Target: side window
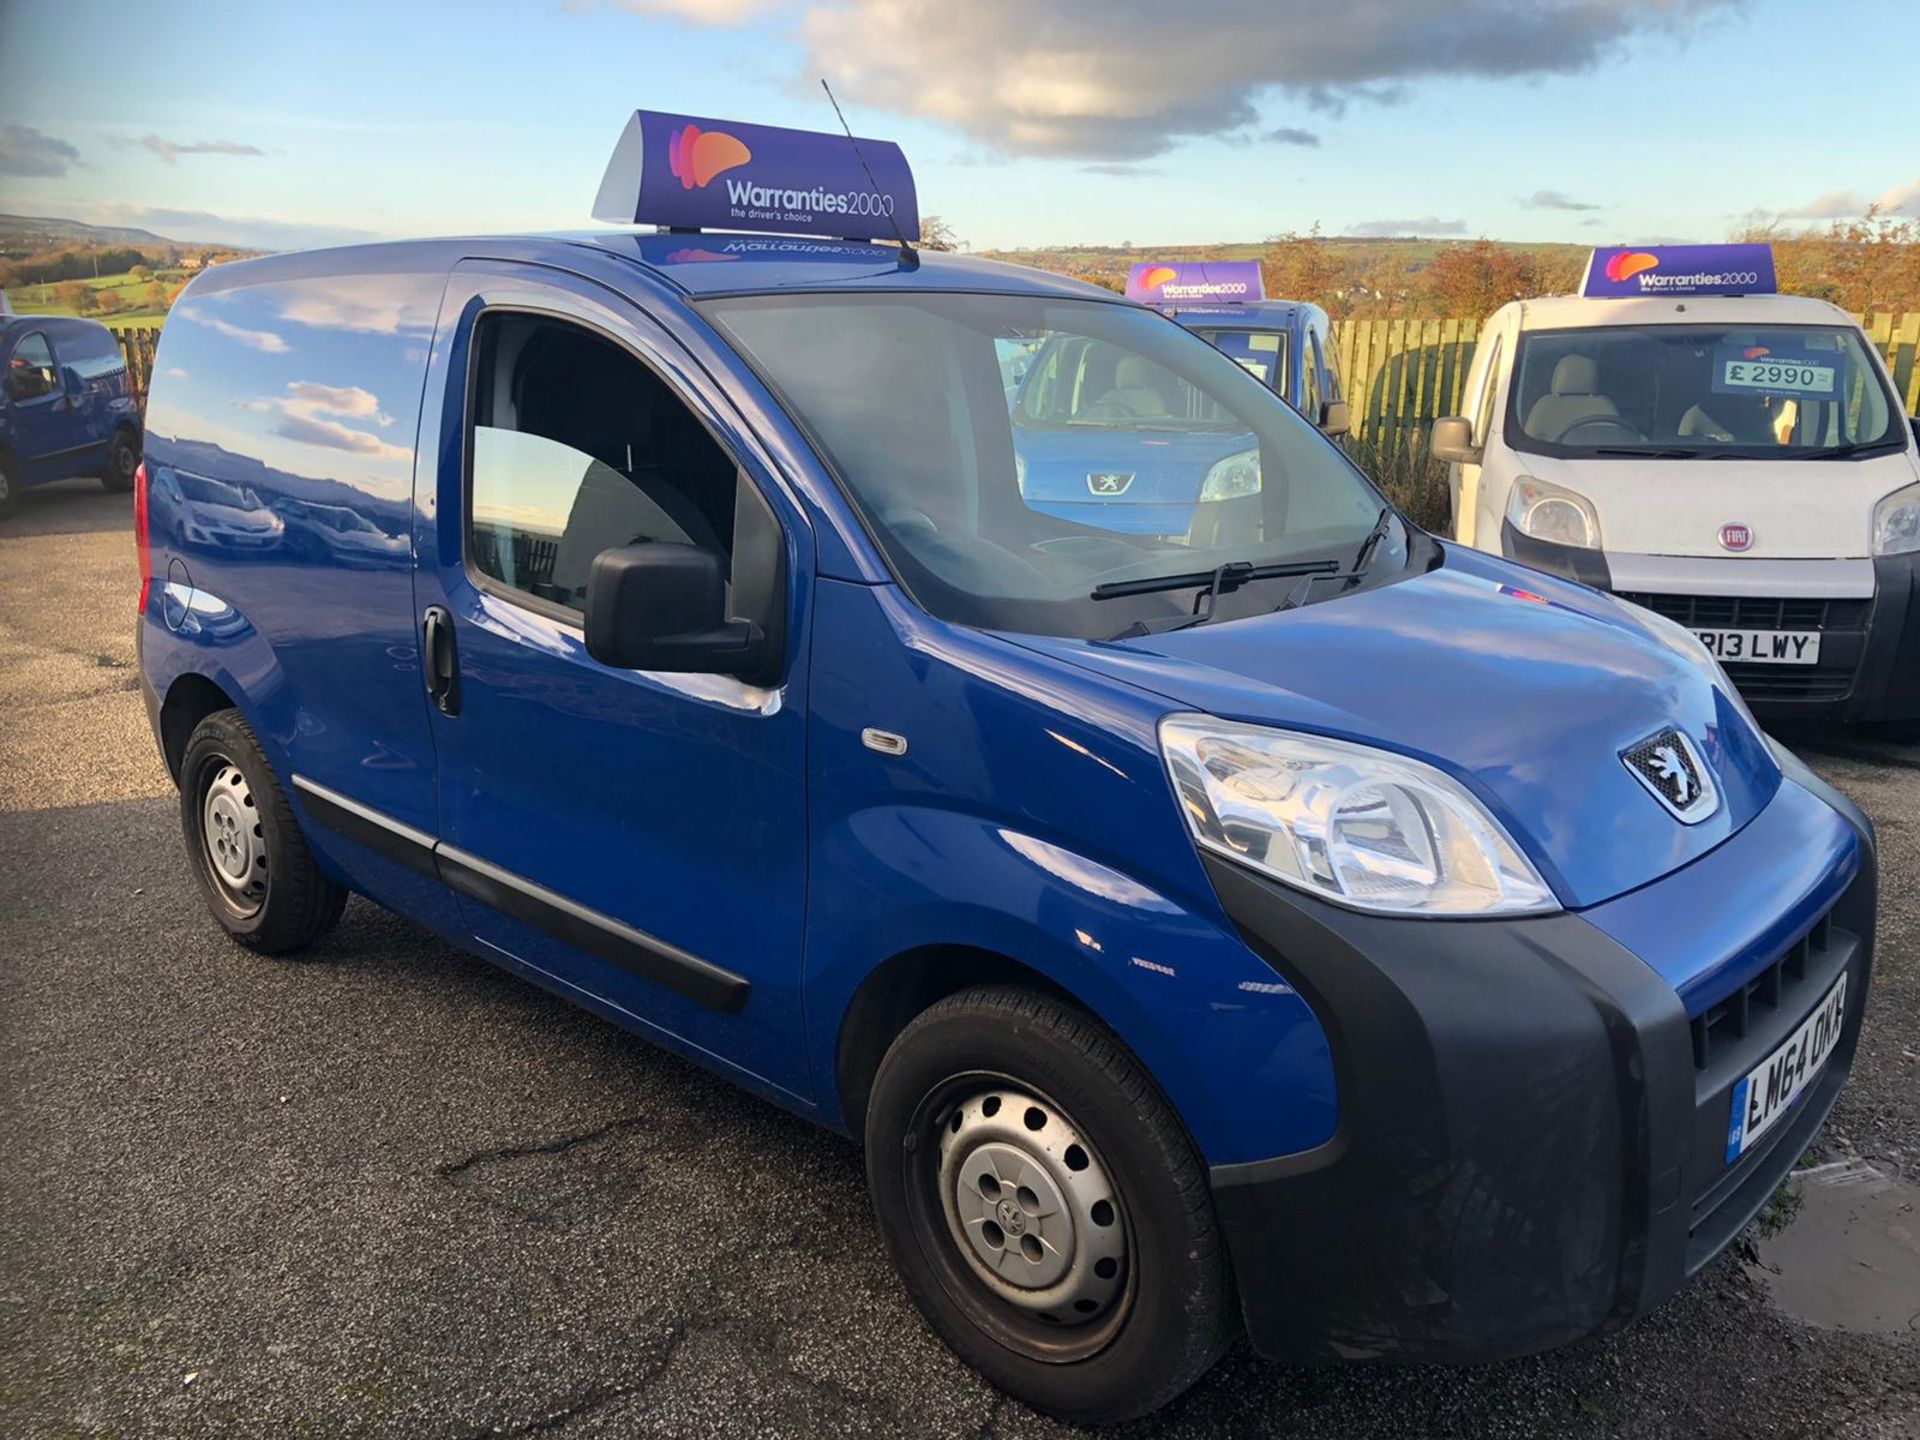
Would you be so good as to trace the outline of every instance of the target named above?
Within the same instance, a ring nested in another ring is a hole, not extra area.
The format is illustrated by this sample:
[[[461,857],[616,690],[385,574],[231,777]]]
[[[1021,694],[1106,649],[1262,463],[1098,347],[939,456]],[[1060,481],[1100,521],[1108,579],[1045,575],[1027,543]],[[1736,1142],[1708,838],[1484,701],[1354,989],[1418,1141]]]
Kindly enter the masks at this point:
[[[17,400],[32,400],[56,393],[59,385],[53,354],[45,335],[38,331],[25,334],[16,345],[8,364],[5,383],[8,395]]]
[[[1325,399],[1330,402],[1343,399],[1343,392],[1338,368],[1337,351],[1330,332],[1323,335],[1317,331],[1314,336],[1314,349],[1320,361],[1322,384]]]
[[[582,612],[591,561],[604,550],[646,539],[694,545],[720,555],[722,574],[731,581],[736,503],[742,480],[736,466],[682,401],[650,369],[623,348],[583,328],[545,317],[506,313],[481,317],[478,327],[470,435],[468,564],[482,576],[551,604]]]
[[[1483,377],[1474,424],[1474,441],[1484,447],[1492,437],[1494,425],[1494,405],[1499,386],[1500,371],[1503,355],[1503,336],[1497,335],[1491,344]]]
[[[1321,419],[1323,398],[1317,355],[1317,346],[1311,343],[1302,348],[1302,412],[1310,420],[1317,424]]]

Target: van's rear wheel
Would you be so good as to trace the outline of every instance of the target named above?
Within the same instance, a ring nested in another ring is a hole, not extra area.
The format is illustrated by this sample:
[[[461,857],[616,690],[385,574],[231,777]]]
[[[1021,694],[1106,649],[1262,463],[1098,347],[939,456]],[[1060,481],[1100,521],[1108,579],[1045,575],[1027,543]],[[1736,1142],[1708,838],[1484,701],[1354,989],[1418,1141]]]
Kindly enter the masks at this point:
[[[12,461],[4,455],[0,455],[0,519],[4,519],[14,511],[18,503],[18,489]]]
[[[210,910],[234,940],[264,953],[279,953],[312,944],[334,926],[343,911],[347,892],[321,872],[300,833],[290,807],[249,726],[236,709],[208,715],[190,736],[181,767],[182,824],[192,871]]]
[[[136,438],[125,429],[116,432],[109,448],[107,465],[99,477],[102,487],[110,492],[122,493],[131,491],[141,456],[141,448]]]
[[[964,991],[931,1007],[907,1026],[887,1052],[874,1082],[866,1124],[868,1176],[884,1236],[911,1294],[937,1334],[995,1385],[1038,1409],[1082,1423],[1109,1423],[1156,1409],[1192,1384],[1217,1358],[1231,1334],[1231,1287],[1204,1167],[1178,1120],[1136,1060],[1091,1017],[1051,997],[1009,986]]]

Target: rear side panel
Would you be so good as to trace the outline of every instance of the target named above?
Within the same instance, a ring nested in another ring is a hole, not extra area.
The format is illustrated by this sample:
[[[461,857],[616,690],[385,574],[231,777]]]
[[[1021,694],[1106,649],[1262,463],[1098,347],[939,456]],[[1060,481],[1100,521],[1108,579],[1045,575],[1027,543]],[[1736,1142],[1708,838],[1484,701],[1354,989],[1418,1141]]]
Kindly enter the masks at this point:
[[[426,247],[381,247],[234,265],[192,287],[171,317],[157,358],[146,445],[155,582],[146,647],[148,671],[160,693],[187,670],[215,678],[252,718],[284,783],[297,773],[428,833],[436,827],[434,760],[417,657],[412,572],[412,482],[421,392],[447,262]],[[359,886],[394,899],[381,863],[357,853],[329,856]]]

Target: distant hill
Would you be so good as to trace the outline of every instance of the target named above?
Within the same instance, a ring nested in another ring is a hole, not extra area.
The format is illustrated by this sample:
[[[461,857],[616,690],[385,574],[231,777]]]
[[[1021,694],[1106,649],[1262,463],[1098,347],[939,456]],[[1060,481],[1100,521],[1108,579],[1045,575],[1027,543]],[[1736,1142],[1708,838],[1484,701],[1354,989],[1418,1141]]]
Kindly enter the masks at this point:
[[[1190,245],[1060,246],[976,251],[986,258],[1072,273],[1099,272],[1146,260],[1195,261],[1251,260],[1263,258],[1272,242],[1260,241]],[[1466,242],[1452,239],[1360,237],[1329,235],[1320,238],[1328,249],[1349,258],[1395,255],[1417,266],[1445,248]],[[1572,243],[1495,241],[1504,248],[1540,255],[1576,255],[1583,260],[1590,246]]]
[[[102,226],[57,217],[30,217],[0,214],[0,251],[19,253],[71,244],[176,247],[181,243],[139,228]]]

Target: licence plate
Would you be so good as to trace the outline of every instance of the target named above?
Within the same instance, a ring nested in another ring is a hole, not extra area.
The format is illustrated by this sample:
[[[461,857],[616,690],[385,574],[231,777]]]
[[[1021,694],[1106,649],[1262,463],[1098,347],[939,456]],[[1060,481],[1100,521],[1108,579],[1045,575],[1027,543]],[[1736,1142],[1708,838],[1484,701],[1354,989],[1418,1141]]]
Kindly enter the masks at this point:
[[[1846,977],[1844,971],[1830,990],[1792,1035],[1734,1087],[1731,1101],[1726,1158],[1730,1164],[1787,1113],[1820,1072],[1837,1043],[1844,1024]]]
[[[1741,629],[1695,629],[1695,633],[1705,646],[1723,662],[1733,662],[1814,665],[1819,660],[1821,632]]]

